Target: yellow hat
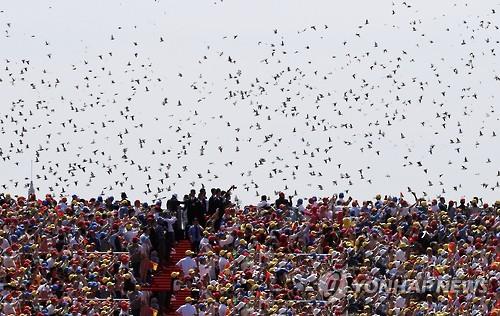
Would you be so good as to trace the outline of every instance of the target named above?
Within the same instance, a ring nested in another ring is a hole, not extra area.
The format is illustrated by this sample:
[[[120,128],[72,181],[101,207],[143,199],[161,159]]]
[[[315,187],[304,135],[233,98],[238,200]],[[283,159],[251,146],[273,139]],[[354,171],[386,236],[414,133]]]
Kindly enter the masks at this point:
[[[190,256],[194,254],[194,252],[190,250],[186,250],[185,253],[186,256]]]
[[[178,277],[180,273],[176,271],[175,271],[171,273],[171,277],[174,278]]]
[[[188,297],[185,298],[185,302],[191,302],[194,300],[192,298],[188,296]]]

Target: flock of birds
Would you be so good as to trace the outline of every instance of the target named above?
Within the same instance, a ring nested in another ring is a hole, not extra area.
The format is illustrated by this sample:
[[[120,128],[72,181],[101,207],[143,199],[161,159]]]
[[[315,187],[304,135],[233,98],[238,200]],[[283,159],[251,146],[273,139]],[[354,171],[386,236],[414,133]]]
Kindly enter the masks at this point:
[[[0,58],[0,92],[1,98],[0,135],[0,191],[24,194],[30,181],[29,164],[33,160],[33,180],[39,191],[68,196],[75,193],[106,194],[126,191],[156,199],[169,196],[169,191],[181,192],[193,187],[238,185],[237,195],[248,198],[283,190],[292,195],[324,191],[324,196],[339,191],[351,193],[394,190],[389,184],[425,195],[464,193],[498,196],[500,171],[497,154],[499,117],[497,107],[500,78],[494,66],[498,59],[500,17],[494,8],[486,8],[477,16],[425,19],[407,2],[394,2],[389,17],[405,16],[396,22],[363,20],[343,37],[329,24],[306,25],[293,32],[271,28],[262,40],[256,40],[248,34],[222,34],[212,43],[203,43],[202,49],[190,53],[198,57],[167,61],[180,67],[171,69],[161,64],[176,43],[170,40],[169,30],[160,30],[158,36],[143,46],[144,39],[134,33],[141,25],[122,25],[102,36],[104,45],[57,60],[64,53],[54,46],[51,34],[38,34],[34,27],[31,34],[16,32],[19,21],[6,19],[7,10],[0,11],[0,46],[8,45],[14,38],[39,48]],[[393,42],[402,36],[407,42]]]

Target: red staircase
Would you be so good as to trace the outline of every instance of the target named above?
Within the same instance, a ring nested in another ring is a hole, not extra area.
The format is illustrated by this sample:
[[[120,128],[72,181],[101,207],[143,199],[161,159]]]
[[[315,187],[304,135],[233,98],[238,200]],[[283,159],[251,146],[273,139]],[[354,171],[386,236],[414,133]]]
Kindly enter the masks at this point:
[[[153,278],[150,286],[146,286],[142,287],[143,290],[155,292],[160,291],[170,291],[172,282],[171,275],[172,272],[177,271],[181,272],[180,278],[182,275],[181,269],[175,266],[176,263],[185,256],[185,251],[191,249],[191,243],[187,240],[180,240],[177,245],[172,252],[169,264],[165,266],[160,267],[158,272]],[[185,299],[191,292],[186,290],[182,290],[174,293],[171,300],[170,309],[165,315],[176,315],[175,310],[185,303]]]
[[[185,303],[185,298],[189,296],[190,295],[190,291],[186,290],[181,290],[176,293],[172,296],[170,309],[169,309],[165,315],[168,316],[173,316],[178,315],[175,311],[182,305]]]

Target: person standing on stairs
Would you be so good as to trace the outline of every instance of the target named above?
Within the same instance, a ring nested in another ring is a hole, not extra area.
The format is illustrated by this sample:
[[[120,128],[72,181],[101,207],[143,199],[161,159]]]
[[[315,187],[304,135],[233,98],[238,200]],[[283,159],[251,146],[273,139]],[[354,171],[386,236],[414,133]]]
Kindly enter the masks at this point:
[[[189,227],[188,232],[188,238],[190,241],[192,246],[192,250],[196,253],[200,250],[199,249],[200,242],[202,238],[202,233],[204,229],[199,223],[198,218],[194,218],[193,223],[193,225]]]
[[[177,220],[174,226],[175,237],[175,241],[176,240],[182,239],[184,235],[183,230],[184,229],[183,224],[183,213],[185,206],[185,201],[179,201],[177,197],[177,194],[173,194],[171,200],[170,198],[167,202],[167,210],[170,212],[171,216],[176,218]],[[184,205],[183,208],[179,206]]]
[[[128,296],[127,294],[130,304],[131,315],[134,316],[140,316],[141,312],[142,298],[142,293],[140,290],[140,286],[136,284],[133,291],[129,291]]]
[[[171,259],[170,258],[171,249],[175,247],[176,243],[176,238],[175,233],[174,226],[177,221],[177,218],[171,215],[170,211],[168,212],[162,212],[160,216],[158,218],[158,223],[163,226],[162,227],[163,230],[166,231],[164,236],[166,244],[167,260],[167,261]]]
[[[206,226],[206,219],[208,206],[208,202],[206,196],[206,192],[204,188],[201,188],[198,195],[199,207],[199,213],[197,217],[201,225],[204,227]]]
[[[170,310],[171,304],[172,296],[176,293],[181,289],[182,282],[179,278],[179,274],[181,274],[177,271],[175,271],[171,273],[170,289],[166,292],[166,308]]]
[[[186,297],[185,301],[186,303],[178,308],[176,311],[177,314],[183,316],[192,316],[197,315],[197,311],[195,306],[190,303],[194,300],[190,297]]]
[[[207,216],[212,216],[220,206],[221,199],[220,196],[220,189],[212,188],[211,191],[211,196],[208,200]]]
[[[197,197],[196,196],[196,190],[192,189],[191,189],[189,194],[185,200],[185,202],[184,200],[187,216],[187,224],[188,226],[192,225],[198,209],[198,207],[201,207],[201,203],[199,206],[199,201]]]
[[[194,254],[194,252],[188,249],[185,253],[185,257],[178,261],[176,265],[176,266],[181,268],[183,272],[184,277],[185,276],[189,275],[189,270],[191,269],[195,269],[197,268],[197,264],[196,260],[192,257]]]
[[[142,259],[142,249],[140,245],[139,244],[139,238],[137,237],[133,237],[132,242],[128,247],[129,257],[130,257],[130,261],[133,271],[134,277],[139,278],[140,267]]]

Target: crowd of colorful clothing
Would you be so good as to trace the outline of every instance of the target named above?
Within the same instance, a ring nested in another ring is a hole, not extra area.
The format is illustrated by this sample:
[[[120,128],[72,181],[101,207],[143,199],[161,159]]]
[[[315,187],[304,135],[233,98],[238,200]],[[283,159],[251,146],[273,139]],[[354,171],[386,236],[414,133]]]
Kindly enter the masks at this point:
[[[292,198],[281,192],[275,202],[263,195],[258,203],[242,207],[231,202],[232,187],[228,190],[212,189],[209,198],[204,190],[192,190],[180,201],[175,194],[165,204],[161,199],[150,204],[139,201],[131,202],[124,192],[119,199],[98,197],[87,200],[74,195],[70,198],[0,195],[1,218],[0,245],[1,251],[0,282],[2,286],[1,312],[6,315],[150,315],[152,310],[159,310],[182,289],[192,293],[176,312],[181,315],[382,315],[500,315],[498,280],[500,276],[500,258],[498,249],[500,200],[490,205],[478,198],[451,201],[441,197],[429,201],[416,195],[376,196],[369,200],[359,201],[340,193],[330,197]],[[140,290],[169,259],[177,240],[188,238],[193,246],[177,264],[181,272],[172,272],[172,291],[164,297]]]

